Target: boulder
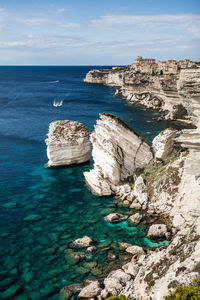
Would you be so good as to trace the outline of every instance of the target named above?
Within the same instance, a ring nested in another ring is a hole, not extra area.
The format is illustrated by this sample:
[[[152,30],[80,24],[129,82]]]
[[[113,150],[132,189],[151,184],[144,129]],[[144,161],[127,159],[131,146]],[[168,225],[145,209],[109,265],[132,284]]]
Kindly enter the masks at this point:
[[[100,294],[102,289],[101,289],[98,281],[94,281],[92,282],[82,289],[78,296],[78,297],[83,298],[90,298],[98,296]]]
[[[118,223],[123,221],[127,219],[128,217],[129,216],[125,216],[121,214],[117,213],[112,213],[110,214],[105,217],[105,221],[106,220],[111,223]]]
[[[141,209],[141,205],[142,204],[138,203],[133,202],[130,206],[130,208],[134,209],[139,210]]]
[[[125,272],[120,269],[113,271],[110,273],[109,274],[107,277],[108,278],[113,278],[118,280],[119,282],[124,284],[125,283],[131,278],[130,275],[126,274]]]
[[[168,128],[160,132],[160,134],[156,136],[153,140],[152,144],[152,148],[154,153],[155,158],[158,158],[163,160],[164,161],[170,156],[173,150],[174,144],[174,140],[177,133],[177,130],[170,128]]]
[[[52,167],[65,165],[78,164],[85,162],[89,160],[91,156],[91,151],[90,132],[84,125],[75,121],[65,120],[57,121],[50,123],[49,128],[48,137],[45,141],[47,146],[47,155],[49,160],[47,166]]]
[[[155,224],[151,225],[148,231],[147,236],[148,238],[153,239],[165,238],[167,234],[167,226],[164,224]]]
[[[96,194],[100,196],[115,194],[117,191],[117,187],[123,183],[125,179],[130,178],[134,173],[137,168],[141,168],[147,165],[153,157],[150,146],[147,143],[140,135],[133,130],[125,123],[117,117],[111,114],[103,113],[99,115],[101,119],[97,121],[94,132],[91,135],[91,140],[93,147],[92,155],[94,160],[94,169],[84,173],[86,182],[92,191]]]
[[[128,220],[130,224],[135,226],[139,224],[141,222],[142,218],[143,218],[141,214],[137,213],[133,215],[131,215],[128,219]]]
[[[128,247],[126,250],[126,252],[138,257],[143,254],[144,254],[144,252],[142,248],[143,247],[137,246],[130,246],[132,247]]]
[[[125,273],[129,274],[135,277],[137,274],[139,270],[138,266],[134,264],[131,262],[128,263],[122,266],[122,270],[123,269]]]
[[[93,244],[94,241],[89,237],[87,236],[82,237],[84,238],[79,238],[74,241],[73,243],[75,246],[84,247],[88,247],[92,244]]]

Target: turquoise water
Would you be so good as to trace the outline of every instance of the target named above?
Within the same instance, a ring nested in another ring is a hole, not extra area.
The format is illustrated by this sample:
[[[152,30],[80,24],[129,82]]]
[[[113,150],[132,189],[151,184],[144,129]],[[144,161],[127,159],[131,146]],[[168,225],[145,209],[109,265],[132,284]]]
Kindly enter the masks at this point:
[[[59,119],[72,119],[82,122],[92,130],[100,111],[113,112],[126,121],[150,141],[161,130],[169,126],[167,122],[154,122],[152,113],[135,107],[121,99],[113,97],[113,90],[109,87],[84,84],[83,79],[90,67],[44,67],[11,68],[0,67],[0,73],[0,171],[0,283],[1,297],[5,299],[31,300],[44,299],[57,299],[61,288],[72,283],[81,283],[87,278],[96,278],[100,280],[113,269],[130,259],[126,252],[119,249],[118,242],[126,242],[144,247],[153,247],[169,243],[165,241],[154,243],[145,237],[148,229],[148,224],[142,224],[137,227],[131,227],[125,222],[113,225],[105,221],[103,217],[112,212],[118,212],[129,215],[135,213],[129,209],[119,207],[116,200],[110,197],[98,197],[93,195],[84,183],[83,172],[92,167],[92,162],[78,166],[53,169],[44,168],[47,160],[44,141],[49,122]],[[75,239],[87,235],[94,239],[97,251],[91,254],[82,249],[75,249],[72,243]],[[63,100],[63,106],[59,108],[52,107],[54,99],[59,101]],[[78,255],[81,261],[73,260],[74,252]],[[106,257],[111,254],[116,256],[113,260]]]

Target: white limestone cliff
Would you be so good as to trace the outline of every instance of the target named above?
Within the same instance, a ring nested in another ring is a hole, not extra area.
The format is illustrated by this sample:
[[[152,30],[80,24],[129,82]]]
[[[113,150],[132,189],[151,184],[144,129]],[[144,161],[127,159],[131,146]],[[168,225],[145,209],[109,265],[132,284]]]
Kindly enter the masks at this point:
[[[78,164],[85,162],[89,160],[91,156],[91,143],[89,138],[90,136],[90,131],[82,124],[75,121],[65,120],[60,120],[62,121],[57,121],[50,123],[49,128],[48,137],[45,141],[47,145],[47,155],[49,160],[47,166],[50,167],[61,166],[65,165]]]
[[[101,119],[97,121],[94,132],[91,135],[91,140],[93,147],[92,155],[94,160],[94,169],[89,172],[84,173],[85,178],[88,185],[94,193],[100,196],[114,194],[119,185],[122,184],[125,179],[131,178],[138,167],[142,167],[146,165],[151,161],[153,157],[150,146],[147,143],[140,135],[136,133],[123,122],[114,115],[103,113],[99,115]]]
[[[92,70],[88,72],[84,80],[86,83],[95,83],[116,86],[118,91],[130,102],[136,104],[161,111],[168,112],[165,116],[166,119],[175,119],[182,120],[186,123],[191,123],[191,121],[196,124],[193,117],[196,110],[200,110],[200,104],[199,100],[200,94],[200,64],[191,62],[185,65],[183,62],[178,62],[174,63],[169,61],[169,67],[171,64],[176,68],[172,71],[170,67],[163,73],[160,72],[160,67],[157,66],[152,69],[151,61],[149,66],[145,64],[138,67],[137,63],[135,63],[130,66],[101,70]]]

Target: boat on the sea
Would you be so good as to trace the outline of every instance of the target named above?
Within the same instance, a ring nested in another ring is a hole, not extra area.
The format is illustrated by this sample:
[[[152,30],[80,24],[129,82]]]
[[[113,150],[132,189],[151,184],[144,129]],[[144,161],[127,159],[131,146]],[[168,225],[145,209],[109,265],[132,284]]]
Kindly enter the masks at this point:
[[[57,103],[54,99],[53,105],[54,107],[58,107],[62,106],[63,102],[61,99],[61,101],[57,101]]]

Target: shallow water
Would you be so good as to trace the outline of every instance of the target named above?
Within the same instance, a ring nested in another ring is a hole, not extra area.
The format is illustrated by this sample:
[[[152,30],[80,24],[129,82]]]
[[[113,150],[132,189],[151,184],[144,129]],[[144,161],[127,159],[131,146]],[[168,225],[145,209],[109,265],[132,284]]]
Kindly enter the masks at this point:
[[[0,179],[0,248],[1,252],[0,261],[0,289],[4,294],[5,299],[58,299],[59,290],[67,284],[83,282],[84,279],[94,277],[100,279],[119,263],[127,258],[124,252],[119,250],[118,242],[126,242],[144,247],[152,247],[168,243],[164,241],[156,244],[146,238],[147,227],[143,225],[136,227],[131,227],[125,222],[113,225],[105,221],[104,217],[110,212],[133,213],[130,209],[118,207],[114,199],[94,196],[85,185],[83,172],[91,168],[90,164],[53,169],[44,168],[47,161],[44,139],[47,132],[49,122],[60,119],[72,119],[83,123],[92,130],[99,113],[103,111],[114,113],[123,119],[137,131],[144,135],[150,142],[157,133],[168,126],[167,122],[156,122],[152,119],[153,114],[142,109],[136,108],[120,98],[113,98],[113,89],[105,86],[84,84],[83,79],[86,73],[92,67],[0,67]],[[98,251],[89,255],[82,249],[74,249],[70,242],[85,235],[90,236],[95,242]],[[72,258],[72,252],[79,252],[83,260],[76,264]],[[53,107],[54,100],[64,102],[61,107]],[[115,254],[116,258],[108,263],[107,254]]]

